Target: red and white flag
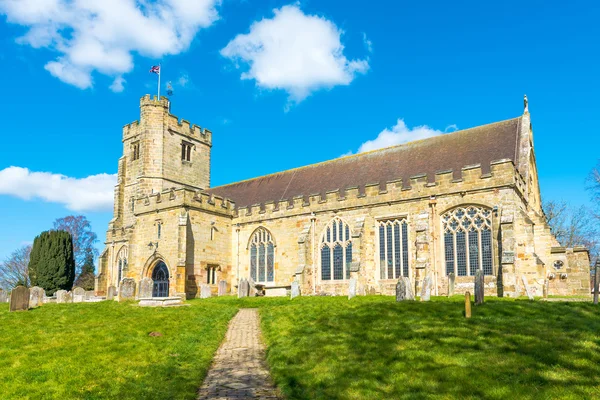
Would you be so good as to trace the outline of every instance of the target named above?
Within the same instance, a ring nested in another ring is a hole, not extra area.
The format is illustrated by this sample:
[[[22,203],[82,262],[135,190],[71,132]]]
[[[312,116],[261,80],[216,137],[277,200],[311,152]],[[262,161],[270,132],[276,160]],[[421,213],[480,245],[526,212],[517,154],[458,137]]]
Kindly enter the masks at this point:
[[[153,73],[160,74],[160,65],[156,65],[158,66],[152,66],[149,72]]]

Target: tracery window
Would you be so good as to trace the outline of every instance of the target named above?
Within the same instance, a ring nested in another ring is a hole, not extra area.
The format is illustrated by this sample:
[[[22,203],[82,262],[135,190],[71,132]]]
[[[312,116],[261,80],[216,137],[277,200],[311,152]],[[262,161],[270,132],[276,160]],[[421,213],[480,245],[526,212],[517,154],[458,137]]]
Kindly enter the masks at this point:
[[[117,255],[117,283],[116,281],[117,286],[119,285],[121,281],[124,276],[124,272],[127,270],[128,262],[128,250],[127,246],[122,246]]]
[[[209,265],[207,268],[207,284],[213,284],[213,285],[217,283],[217,270],[219,269],[219,265]]]
[[[321,253],[321,280],[325,281],[330,280],[341,280],[350,278],[350,267],[352,260],[352,245],[349,225],[336,216],[326,227],[322,237],[320,249]]]
[[[274,242],[270,232],[263,228],[258,228],[251,237],[250,250],[250,277],[256,282],[266,283],[267,282],[274,282]]]
[[[191,153],[193,145],[193,144],[188,142],[182,141],[181,148],[182,153],[181,154],[182,161],[192,162],[191,161]]]
[[[397,218],[399,219],[383,220],[378,222],[379,228],[380,275],[380,279],[397,279],[402,276],[409,277],[408,236],[408,224],[406,218]]]
[[[133,161],[138,160],[140,157],[140,145],[139,141],[132,143],[132,157]]]
[[[491,210],[477,206],[457,207],[441,216],[444,235],[444,249],[446,268],[446,275],[453,273],[457,276],[473,276],[479,268],[484,271],[484,275],[493,275],[492,248],[492,219]]]

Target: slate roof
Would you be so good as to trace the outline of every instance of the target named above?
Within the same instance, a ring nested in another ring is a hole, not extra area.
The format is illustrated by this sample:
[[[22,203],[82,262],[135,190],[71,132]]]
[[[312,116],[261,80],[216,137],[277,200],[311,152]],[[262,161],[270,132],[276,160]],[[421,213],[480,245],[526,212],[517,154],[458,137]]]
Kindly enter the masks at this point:
[[[521,117],[512,119],[450,133],[391,147],[344,157],[209,189],[207,192],[230,199],[240,208],[272,201],[290,200],[295,197],[317,194],[325,195],[326,192],[358,186],[362,194],[365,185],[378,183],[383,186],[386,182],[402,179],[405,187],[409,185],[409,177],[427,174],[429,182],[434,182],[436,172],[453,170],[455,178],[460,178],[461,170],[465,166],[481,164],[483,174],[489,172],[491,162],[509,158],[517,165],[518,149],[517,142],[520,136]]]

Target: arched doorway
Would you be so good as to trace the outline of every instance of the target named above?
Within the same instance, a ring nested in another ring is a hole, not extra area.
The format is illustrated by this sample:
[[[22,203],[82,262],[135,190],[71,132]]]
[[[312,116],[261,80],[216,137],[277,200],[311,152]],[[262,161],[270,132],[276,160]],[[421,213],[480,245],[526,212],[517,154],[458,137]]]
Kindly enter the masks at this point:
[[[152,278],[154,282],[153,291],[153,297],[169,297],[169,272],[167,267],[164,262],[161,261],[155,265],[152,274]]]

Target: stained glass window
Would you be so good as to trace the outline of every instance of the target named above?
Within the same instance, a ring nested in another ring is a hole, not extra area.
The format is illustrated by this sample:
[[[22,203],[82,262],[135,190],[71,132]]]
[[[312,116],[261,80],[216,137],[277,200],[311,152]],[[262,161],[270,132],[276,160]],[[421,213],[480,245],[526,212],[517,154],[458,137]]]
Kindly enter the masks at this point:
[[[321,280],[340,280],[349,279],[350,275],[350,266],[352,262],[352,253],[351,232],[348,224],[341,219],[336,217],[325,228],[321,242]]]
[[[444,234],[444,250],[446,266],[446,274],[454,273],[458,276],[474,276],[477,270],[483,270],[485,275],[493,275],[493,265],[491,231],[492,227],[491,210],[478,206],[457,207],[441,216]]]
[[[401,219],[383,220],[378,222],[379,226],[380,262],[380,275],[381,279],[397,279],[402,276],[408,277],[409,271],[408,242],[408,224],[405,218],[399,218]]]
[[[250,277],[256,282],[264,283],[269,282],[274,282],[274,244],[270,232],[263,228],[258,228],[252,236],[250,242]]]

